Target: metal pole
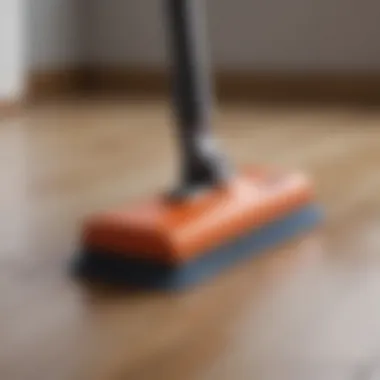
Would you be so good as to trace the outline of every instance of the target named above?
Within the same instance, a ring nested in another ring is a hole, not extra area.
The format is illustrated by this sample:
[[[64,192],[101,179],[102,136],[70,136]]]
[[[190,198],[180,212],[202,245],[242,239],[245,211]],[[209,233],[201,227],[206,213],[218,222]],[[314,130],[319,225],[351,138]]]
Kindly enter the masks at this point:
[[[203,0],[165,0],[167,7],[167,17],[172,68],[173,94],[174,111],[176,115],[182,160],[182,181],[180,187],[175,193],[185,197],[202,188],[208,188],[223,182],[227,176],[227,172],[221,156],[217,150],[211,131],[211,120],[212,98],[211,79],[207,57],[205,20],[204,19],[205,12],[202,8]]]

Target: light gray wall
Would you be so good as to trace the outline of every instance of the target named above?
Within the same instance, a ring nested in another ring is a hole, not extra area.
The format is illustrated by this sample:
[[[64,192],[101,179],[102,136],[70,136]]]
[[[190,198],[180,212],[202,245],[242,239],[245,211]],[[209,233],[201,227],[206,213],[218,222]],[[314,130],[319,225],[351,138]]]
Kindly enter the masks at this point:
[[[380,68],[380,2],[372,0],[210,0],[205,0],[207,3],[213,63],[222,68],[309,70],[310,69],[343,70],[366,70]],[[164,37],[162,21],[162,0],[92,0],[92,28],[93,38],[90,51],[90,58],[99,64],[134,64],[155,65],[165,62]]]
[[[313,69],[340,70],[371,70],[380,68],[380,2],[374,0],[202,0],[207,3],[212,57],[213,63],[218,67],[230,69],[278,69],[301,70]],[[165,64],[165,51],[162,0],[23,0],[29,3],[28,49],[30,67],[42,69],[76,65],[87,61],[103,65],[141,64],[147,66]]]
[[[1,0],[0,3],[0,101],[5,99],[10,100],[18,98],[22,93],[24,89],[25,79],[25,75],[24,34],[24,13],[23,0]]]
[[[102,64],[116,64],[121,62],[134,64],[137,63],[154,64],[162,62],[164,58],[164,31],[161,18],[162,6],[163,0],[92,0],[92,41],[89,52],[92,61]]]
[[[87,0],[24,0],[28,2],[28,20],[27,24],[28,36],[28,55],[29,67],[32,69],[52,69],[75,66],[85,60],[86,51],[84,48],[84,33],[86,29],[87,16],[84,9]]]

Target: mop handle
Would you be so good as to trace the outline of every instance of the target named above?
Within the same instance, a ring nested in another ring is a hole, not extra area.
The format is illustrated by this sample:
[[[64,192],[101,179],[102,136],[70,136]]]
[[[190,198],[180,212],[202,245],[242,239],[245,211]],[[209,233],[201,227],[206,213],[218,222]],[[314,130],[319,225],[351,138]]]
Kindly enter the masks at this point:
[[[177,130],[179,134],[180,150],[183,156],[183,164],[184,186],[190,187],[198,185],[210,186],[214,183],[219,182],[224,176],[221,158],[215,146],[215,142],[211,132],[211,125],[212,93],[206,41],[205,13],[202,8],[204,0],[165,0],[167,7],[167,18],[170,50],[171,55],[173,90],[173,104],[177,119]]]
[[[209,133],[210,122],[211,96],[211,89],[209,67],[207,60],[206,36],[204,18],[204,13],[201,8],[201,3],[205,0],[167,0],[170,45],[171,44],[172,77],[174,88],[174,104],[181,133],[190,139],[194,133]]]

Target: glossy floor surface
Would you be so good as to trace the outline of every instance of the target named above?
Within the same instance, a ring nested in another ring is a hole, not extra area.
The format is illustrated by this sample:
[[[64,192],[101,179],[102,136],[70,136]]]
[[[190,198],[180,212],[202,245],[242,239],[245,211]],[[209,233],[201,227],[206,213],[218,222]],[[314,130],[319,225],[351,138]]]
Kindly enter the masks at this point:
[[[104,288],[85,287],[71,280],[67,273],[67,263],[76,249],[82,218],[92,212],[157,192],[174,183],[176,168],[168,105],[161,101],[116,100],[59,102],[30,109],[19,117],[0,121],[0,379],[5,380],[178,380],[247,380],[380,380],[380,111],[372,109],[227,105],[219,108],[215,116],[215,128],[223,145],[235,164],[266,163],[307,170],[315,179],[318,198],[326,211],[326,224],[317,231],[270,253],[242,264],[196,290],[182,294],[148,294],[119,292]]]

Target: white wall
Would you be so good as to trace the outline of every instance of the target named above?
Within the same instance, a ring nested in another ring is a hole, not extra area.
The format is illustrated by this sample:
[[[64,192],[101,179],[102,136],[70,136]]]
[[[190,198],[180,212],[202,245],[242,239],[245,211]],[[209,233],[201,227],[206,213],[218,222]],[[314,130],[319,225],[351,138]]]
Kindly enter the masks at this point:
[[[86,51],[84,47],[87,16],[84,7],[87,0],[26,0],[28,3],[28,60],[30,69],[56,69],[75,66],[85,60]]]
[[[29,70],[41,70],[58,69],[66,67],[75,67],[85,62],[87,57],[86,42],[88,27],[87,22],[89,18],[88,12],[91,8],[89,5],[92,0],[0,0],[0,100],[4,98],[8,99],[17,98],[24,92],[26,75]]]
[[[310,69],[343,70],[366,70],[380,68],[380,21],[380,2],[372,0],[206,0],[207,3],[213,62],[218,66],[224,68],[273,69],[306,70]],[[93,0],[92,31],[94,38],[91,45],[90,54],[93,60],[101,64],[162,64],[165,60],[164,35],[161,6],[164,0]]]
[[[245,69],[334,70],[375,70],[380,68],[380,21],[380,2],[372,0],[201,0],[207,3],[212,57],[213,63],[218,67],[231,69],[241,68]],[[14,12],[20,1],[28,1],[28,58],[30,69],[44,69],[70,67],[86,62],[94,62],[100,65],[140,64],[157,66],[165,63],[166,54],[164,41],[165,29],[163,22],[163,0],[0,0],[0,28],[10,28],[7,12]],[[7,66],[16,66],[10,62]],[[0,38],[4,39],[4,32]]]
[[[25,69],[24,42],[24,15],[23,0],[1,0],[0,3],[0,100],[8,100],[17,99],[22,93],[24,89]]]
[[[164,29],[161,20],[162,5],[164,0],[92,0],[92,29],[91,27],[92,40],[89,52],[92,61],[103,64],[125,62],[133,64],[138,63],[155,64],[164,60]]]

